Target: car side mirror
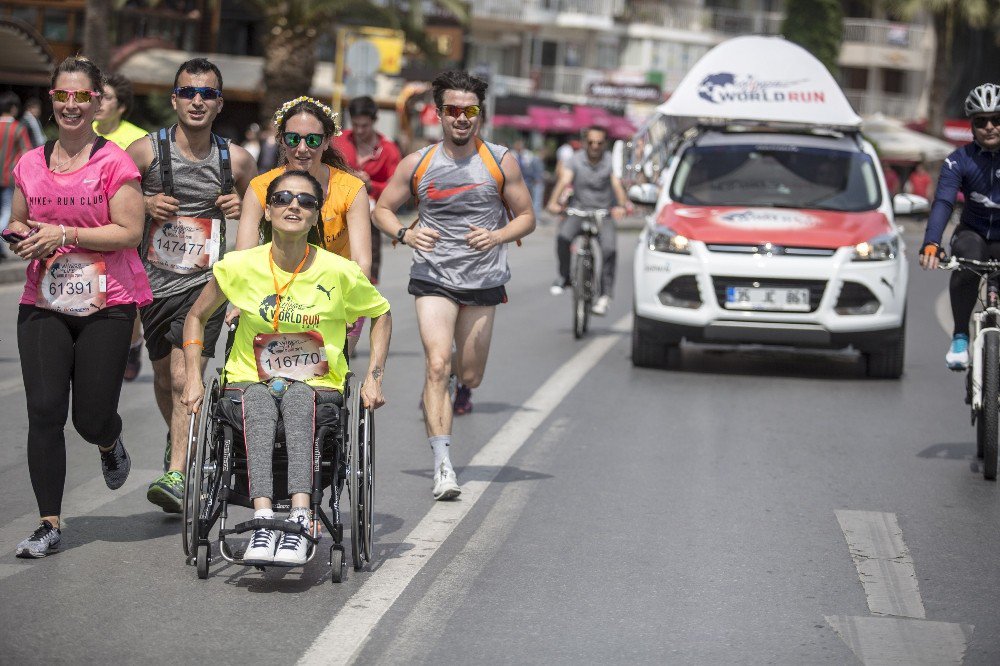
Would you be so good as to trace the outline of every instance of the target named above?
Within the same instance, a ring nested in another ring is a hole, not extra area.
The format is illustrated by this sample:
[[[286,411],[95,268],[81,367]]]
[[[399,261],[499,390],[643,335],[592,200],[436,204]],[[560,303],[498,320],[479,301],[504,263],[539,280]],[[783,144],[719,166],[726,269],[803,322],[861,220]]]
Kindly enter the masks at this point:
[[[659,189],[654,183],[644,183],[631,186],[628,191],[628,195],[630,200],[636,203],[647,205],[655,205],[659,195]]]
[[[927,214],[930,209],[930,202],[924,197],[906,193],[901,193],[893,196],[893,211],[896,216],[913,216]]]

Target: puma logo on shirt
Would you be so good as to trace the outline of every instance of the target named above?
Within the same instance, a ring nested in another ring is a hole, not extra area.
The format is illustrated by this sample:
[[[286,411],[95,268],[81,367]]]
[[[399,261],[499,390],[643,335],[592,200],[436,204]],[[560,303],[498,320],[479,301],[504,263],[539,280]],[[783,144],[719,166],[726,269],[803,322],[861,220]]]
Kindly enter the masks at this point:
[[[317,283],[316,289],[321,291],[327,295],[328,300],[331,300],[332,291],[336,288],[333,286],[328,289]]]

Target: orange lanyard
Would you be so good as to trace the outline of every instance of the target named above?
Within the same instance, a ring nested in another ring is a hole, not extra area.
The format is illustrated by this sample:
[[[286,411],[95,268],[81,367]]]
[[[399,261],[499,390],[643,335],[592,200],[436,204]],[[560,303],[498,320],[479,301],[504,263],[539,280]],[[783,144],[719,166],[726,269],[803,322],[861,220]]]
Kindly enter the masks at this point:
[[[307,244],[305,255],[295,268],[290,279],[284,286],[279,288],[278,281],[275,271],[275,264],[273,258],[273,245],[269,252],[269,258],[270,268],[274,284],[276,298],[274,318],[272,323],[274,332],[277,332],[279,327],[279,318],[281,303],[281,298],[291,285],[301,270],[309,256],[310,248]]]

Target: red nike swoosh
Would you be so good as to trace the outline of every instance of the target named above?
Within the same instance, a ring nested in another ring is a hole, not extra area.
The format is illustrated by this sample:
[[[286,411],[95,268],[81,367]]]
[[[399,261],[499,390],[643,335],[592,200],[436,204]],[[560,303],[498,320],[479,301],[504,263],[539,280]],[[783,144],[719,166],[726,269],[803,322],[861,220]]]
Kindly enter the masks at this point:
[[[455,195],[481,186],[486,184],[486,182],[439,190],[435,186],[434,181],[430,181],[425,195],[432,200],[441,200]]]

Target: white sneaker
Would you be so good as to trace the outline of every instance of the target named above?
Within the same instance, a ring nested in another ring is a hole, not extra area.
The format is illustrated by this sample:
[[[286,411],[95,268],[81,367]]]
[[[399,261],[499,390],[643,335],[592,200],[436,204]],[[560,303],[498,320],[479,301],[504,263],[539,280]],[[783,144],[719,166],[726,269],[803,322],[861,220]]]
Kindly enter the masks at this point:
[[[599,316],[606,316],[610,303],[610,297],[606,295],[601,295],[596,299],[591,308],[592,313]]]
[[[243,557],[243,563],[247,565],[258,566],[273,565],[275,551],[278,540],[277,531],[261,528],[255,530],[252,535],[249,546]]]
[[[307,560],[309,542],[304,535],[282,532],[273,561],[275,566],[300,566],[305,564]],[[298,524],[308,529],[309,519],[307,515],[302,512],[288,518],[287,522]]]
[[[433,496],[435,500],[450,500],[456,498],[461,494],[461,490],[457,482],[456,472],[443,461],[439,466],[434,475]]]
[[[564,281],[563,279],[559,278],[550,286],[550,295],[558,296],[564,293],[566,287],[569,286],[568,281]]]

